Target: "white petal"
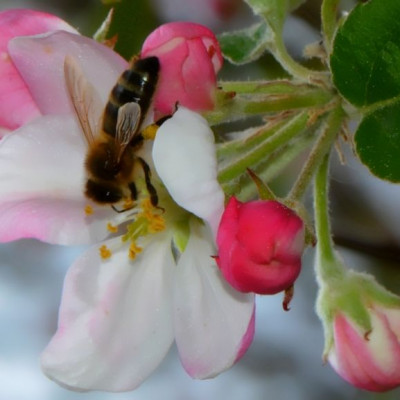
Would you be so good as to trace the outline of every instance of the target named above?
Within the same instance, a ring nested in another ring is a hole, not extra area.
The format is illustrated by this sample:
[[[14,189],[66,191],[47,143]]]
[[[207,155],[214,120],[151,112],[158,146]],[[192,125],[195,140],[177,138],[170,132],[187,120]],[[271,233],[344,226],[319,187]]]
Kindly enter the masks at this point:
[[[135,262],[129,262],[127,248],[116,251],[108,261],[101,261],[98,255],[98,246],[91,249],[72,266],[66,278],[57,332],[42,355],[42,367],[46,375],[60,384],[74,390],[90,390],[123,391],[132,390],[151,374],[163,359],[173,341],[172,304],[173,263],[169,239],[165,235],[153,241],[137,258]],[[118,238],[104,243],[110,247],[121,240]]]
[[[33,237],[50,243],[67,244],[89,243],[105,237],[107,233],[104,219],[113,215],[110,209],[97,212],[95,218],[86,216],[84,211],[88,201],[82,192],[85,179],[84,162],[86,147],[80,130],[74,116],[45,116],[40,117],[3,138],[0,143],[0,241],[8,241],[20,238]]]
[[[224,201],[224,194],[217,180],[217,164],[213,134],[206,121],[202,116],[181,106],[176,113],[159,128],[155,139],[153,149],[153,157],[156,170],[174,200],[182,207],[208,222],[212,228],[214,233],[216,232],[223,209]]]
[[[109,94],[121,73],[127,66],[127,62],[109,48],[83,36],[61,31],[48,34],[15,38],[9,42],[9,51],[14,63],[21,74],[41,112],[45,114],[53,114],[68,113],[73,111],[66,89],[64,75],[64,56],[69,55],[77,59],[87,78],[97,90],[104,104],[106,103]]]
[[[190,239],[186,249],[179,261],[176,273],[176,284],[174,301],[175,307],[175,313],[174,320],[176,341],[182,363],[186,371],[193,377],[202,379],[212,377],[232,366],[235,361],[239,358],[251,343],[254,324],[253,316],[254,308],[254,296],[237,292],[224,281],[212,257],[215,251],[211,243],[211,235],[205,239],[204,228],[195,227],[193,223]]]

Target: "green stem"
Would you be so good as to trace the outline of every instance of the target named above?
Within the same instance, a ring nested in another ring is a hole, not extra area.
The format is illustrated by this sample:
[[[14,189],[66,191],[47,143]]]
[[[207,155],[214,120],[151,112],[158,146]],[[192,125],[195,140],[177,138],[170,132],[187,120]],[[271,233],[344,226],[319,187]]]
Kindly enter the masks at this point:
[[[265,182],[269,182],[273,179],[291,162],[310,146],[315,139],[313,132],[308,134],[302,135],[297,139],[274,152],[271,156],[260,162],[255,169],[256,175]],[[253,182],[249,178],[240,183],[240,192],[239,196],[242,201],[247,201],[252,198],[254,198],[257,193],[257,189]]]
[[[337,12],[340,0],[323,0],[321,8],[321,14],[322,30],[324,38],[326,48],[330,53],[332,42],[336,28],[337,24]]]
[[[318,245],[319,251],[323,254],[325,259],[334,260],[335,258],[334,245],[330,234],[331,230],[330,228],[328,196],[329,176],[329,154],[326,154],[315,176],[314,195],[314,206],[315,216],[316,232],[318,239]]]
[[[308,82],[317,81],[325,81],[326,79],[325,73],[308,69],[294,60],[287,51],[285,44],[284,44],[282,35],[275,35],[274,46],[271,46],[271,51],[274,56],[284,69],[294,77],[302,81]]]
[[[326,91],[316,89],[318,90],[310,90],[306,92],[301,92],[290,94],[280,94],[261,96],[257,99],[257,96],[252,96],[251,99],[243,99],[243,110],[247,115],[284,111],[302,108],[317,107],[321,107],[332,100],[332,95]]]
[[[218,85],[223,91],[228,92],[234,92],[238,94],[256,94],[263,93],[261,94],[280,93],[291,93],[301,86],[292,84],[289,80],[267,81],[264,80],[260,81],[219,81]]]
[[[314,193],[314,202],[315,224],[317,240],[317,253],[316,272],[320,284],[331,282],[332,278],[336,279],[342,277],[345,271],[343,265],[337,258],[335,253],[333,241],[331,235],[331,230],[329,216],[328,190],[329,184],[329,152],[325,156],[318,170],[315,178]]]
[[[266,125],[257,127],[254,128],[254,132],[248,137],[244,139],[241,136],[237,139],[231,140],[217,145],[217,156],[219,159],[237,154],[238,152],[242,154],[250,150],[264,141],[273,135],[286,123],[289,118],[289,116],[286,118],[281,120],[274,123],[267,123]]]
[[[320,91],[324,89],[307,84],[294,83],[286,78],[281,80],[265,81],[266,80],[258,81],[219,81],[218,85],[224,92],[234,92],[237,94],[289,94],[307,91]]]
[[[218,178],[221,184],[227,183],[245,172],[247,168],[251,167],[262,160],[269,154],[276,150],[276,149],[290,141],[293,137],[301,133],[306,128],[308,119],[308,115],[306,112],[302,112],[294,117],[271,137],[269,137],[262,143],[237,159],[236,159],[230,164],[222,168],[218,174]]]
[[[206,118],[211,125],[219,124],[220,123],[245,118],[252,115],[261,115],[270,113],[315,107],[319,108],[329,103],[332,99],[332,93],[319,88],[302,87],[294,91],[291,87],[287,93],[281,92],[243,95],[239,95],[229,100],[225,100],[212,111],[205,114]]]
[[[292,201],[295,202],[300,200],[303,196],[324,156],[330,149],[339,132],[345,115],[343,110],[339,104],[329,114],[325,122],[322,126],[322,131],[309,156],[306,163],[287,197],[288,201]]]

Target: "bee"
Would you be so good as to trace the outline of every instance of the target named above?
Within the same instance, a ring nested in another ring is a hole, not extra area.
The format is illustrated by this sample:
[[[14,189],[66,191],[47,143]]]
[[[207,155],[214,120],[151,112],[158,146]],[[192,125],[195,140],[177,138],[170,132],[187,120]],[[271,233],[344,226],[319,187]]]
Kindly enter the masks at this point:
[[[151,182],[151,170],[143,158],[137,155],[137,151],[142,147],[144,140],[141,130],[152,101],[156,89],[160,66],[157,56],[139,59],[132,63],[130,68],[124,71],[113,88],[110,94],[102,116],[96,116],[96,110],[101,109],[100,100],[94,88],[87,80],[76,60],[70,56],[66,56],[64,64],[64,70],[67,89],[74,107],[88,146],[85,164],[87,175],[85,194],[88,198],[98,203],[113,205],[126,198],[136,200],[138,196],[136,185],[134,179],[136,167],[140,166],[144,175],[146,187],[153,205],[157,206],[158,200],[157,193]]]

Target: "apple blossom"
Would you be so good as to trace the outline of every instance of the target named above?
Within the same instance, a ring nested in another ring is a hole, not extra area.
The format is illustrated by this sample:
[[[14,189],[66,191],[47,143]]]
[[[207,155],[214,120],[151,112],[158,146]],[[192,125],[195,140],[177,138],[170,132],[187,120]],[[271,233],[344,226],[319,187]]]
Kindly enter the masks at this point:
[[[9,54],[8,43],[15,36],[33,35],[52,31],[61,30],[77,33],[70,25],[55,16],[45,13],[31,10],[21,9],[7,10],[0,13],[0,95],[0,129],[2,132],[15,129],[30,120],[40,115],[40,111],[31,95],[24,81],[21,77]]]
[[[218,252],[217,262],[224,276],[233,287],[243,292],[254,292],[260,294],[274,294],[289,288],[299,275],[301,267],[301,257],[304,246],[304,225],[301,219],[291,210],[277,201],[260,200],[243,203],[232,197],[228,203],[220,223],[217,236]]]
[[[143,45],[141,53],[141,57],[156,56],[160,59],[161,73],[159,85],[154,104],[155,110],[162,114],[172,114],[176,102],[190,109],[197,111],[211,110],[214,106],[216,86],[216,74],[220,70],[223,61],[221,51],[215,35],[206,27],[198,24],[187,22],[171,22],[161,26],[148,36]]]
[[[66,88],[64,73],[64,62],[67,55],[79,63],[87,83],[98,96],[87,118],[98,118],[118,77],[128,63],[108,48],[90,39],[65,31],[56,31],[44,35],[17,37],[8,42],[9,54],[42,114],[5,137],[0,143],[0,240],[4,242],[21,238],[33,237],[49,243],[93,245],[72,266],[66,276],[57,331],[42,355],[42,369],[50,378],[70,389],[120,391],[134,389],[153,372],[162,360],[175,340],[183,366],[192,377],[203,379],[214,376],[228,368],[241,357],[252,341],[254,330],[254,296],[238,293],[224,281],[211,255],[215,254],[214,233],[223,209],[224,195],[218,183],[213,134],[205,120],[193,111],[180,106],[175,114],[160,127],[153,144],[149,139],[139,152],[152,169],[152,181],[158,193],[161,208],[153,208],[143,178],[136,181],[139,191],[138,201],[125,212],[117,213],[110,207],[91,202],[84,194],[86,143]]]

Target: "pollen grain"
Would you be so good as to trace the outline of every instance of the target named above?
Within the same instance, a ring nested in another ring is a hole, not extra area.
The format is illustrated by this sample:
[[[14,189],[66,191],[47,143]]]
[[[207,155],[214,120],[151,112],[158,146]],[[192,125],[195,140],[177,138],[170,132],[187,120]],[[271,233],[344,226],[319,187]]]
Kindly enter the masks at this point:
[[[158,127],[156,124],[152,124],[148,126],[142,131],[142,135],[144,139],[149,140],[154,140],[158,129]]]

